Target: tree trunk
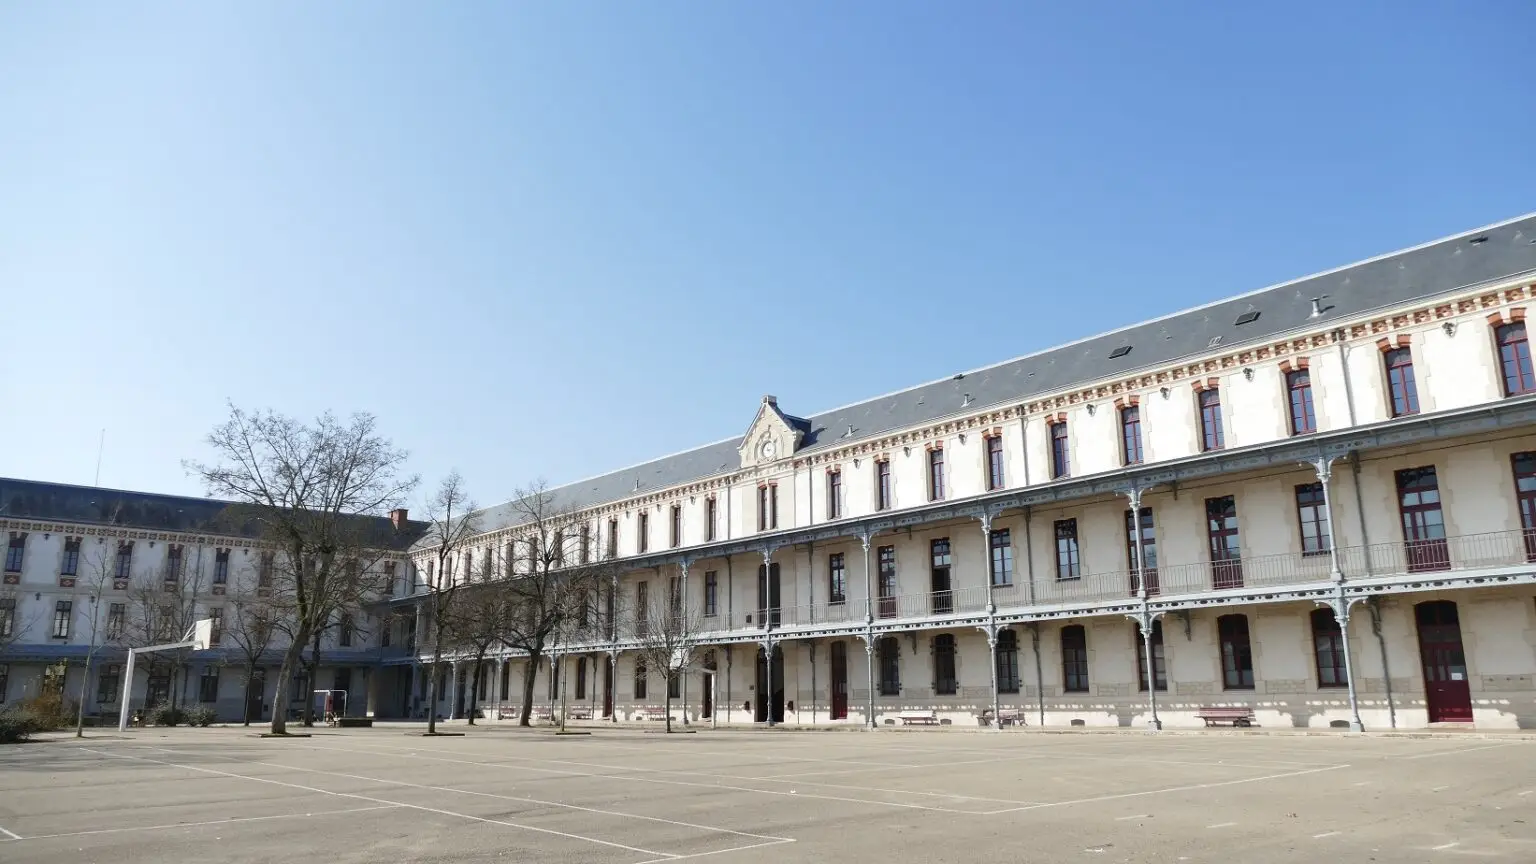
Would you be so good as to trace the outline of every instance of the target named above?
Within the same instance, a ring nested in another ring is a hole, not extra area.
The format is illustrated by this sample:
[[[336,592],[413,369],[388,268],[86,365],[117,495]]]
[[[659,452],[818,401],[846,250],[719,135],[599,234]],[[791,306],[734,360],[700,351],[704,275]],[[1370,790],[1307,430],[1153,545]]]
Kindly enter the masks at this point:
[[[83,722],[84,708],[87,697],[92,660],[95,650],[93,635],[93,641],[85,662],[79,700],[77,706],[77,713],[75,733],[75,737],[79,738],[83,737]]]
[[[306,680],[310,693],[303,694],[302,715],[302,725],[306,727],[314,726],[313,707],[313,695],[318,679],[318,670],[323,630],[317,630],[313,635],[313,648],[310,661],[306,665]]]
[[[428,671],[429,678],[428,687],[428,702],[427,706],[428,718],[428,735],[436,734],[436,706],[438,695],[438,661],[435,653],[434,660]]]
[[[664,700],[665,722],[665,730],[669,735],[672,730],[672,723],[670,713],[670,707],[672,703],[670,680],[666,681],[666,691]]]
[[[536,673],[538,663],[541,658],[541,654],[529,654],[525,668],[523,686],[523,697],[520,715],[519,726],[529,727],[534,694]]]
[[[470,682],[470,700],[466,712],[467,725],[475,726],[475,714],[478,703],[480,674],[483,661],[477,656],[472,667],[472,678]]]
[[[282,662],[280,666],[275,690],[273,715],[270,730],[272,734],[279,735],[286,734],[286,702],[283,697],[291,687],[291,673],[298,663],[310,634],[301,623],[299,631],[284,651]]]

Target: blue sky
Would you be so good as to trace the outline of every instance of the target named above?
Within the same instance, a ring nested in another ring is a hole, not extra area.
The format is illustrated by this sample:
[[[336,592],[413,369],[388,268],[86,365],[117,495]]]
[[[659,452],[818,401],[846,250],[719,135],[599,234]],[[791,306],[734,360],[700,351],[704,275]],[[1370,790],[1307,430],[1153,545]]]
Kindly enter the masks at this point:
[[[373,411],[428,485],[457,465],[481,504],[503,500],[535,477],[562,483],[743,432],[764,392],[803,415],[1536,209],[1530,54],[1536,3],[1191,4],[557,2],[519,3],[9,3],[0,13],[0,475],[91,484],[100,429],[107,428],[101,485],[200,495],[181,467],[232,401],[291,413]]]

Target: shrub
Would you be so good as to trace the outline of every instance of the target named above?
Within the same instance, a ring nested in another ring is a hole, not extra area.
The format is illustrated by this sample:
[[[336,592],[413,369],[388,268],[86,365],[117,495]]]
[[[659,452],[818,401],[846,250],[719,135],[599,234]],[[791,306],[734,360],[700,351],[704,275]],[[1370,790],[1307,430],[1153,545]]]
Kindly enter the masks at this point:
[[[40,695],[21,702],[14,711],[18,711],[29,718],[30,734],[74,727],[76,704],[63,699],[61,695],[54,693]]]
[[[148,718],[152,724],[159,726],[175,726],[186,721],[186,712],[179,708],[172,707],[168,702],[157,706],[149,712]]]
[[[200,727],[209,727],[216,719],[216,713],[214,709],[204,706],[200,706],[189,709],[185,713],[185,718],[188,725]]]
[[[0,711],[0,744],[25,742],[36,730],[36,720],[28,711],[17,709]]]

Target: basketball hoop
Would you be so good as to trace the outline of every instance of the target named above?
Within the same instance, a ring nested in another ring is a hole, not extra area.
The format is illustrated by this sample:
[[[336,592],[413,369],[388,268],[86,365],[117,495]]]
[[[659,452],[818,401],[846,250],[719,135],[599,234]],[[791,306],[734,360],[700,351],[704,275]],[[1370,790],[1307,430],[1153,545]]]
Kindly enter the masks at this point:
[[[128,724],[130,699],[134,677],[135,660],[138,655],[172,650],[189,648],[194,651],[208,650],[211,646],[213,631],[213,620],[210,618],[197,620],[184,634],[182,641],[133,648],[128,651],[124,678],[126,682],[123,692],[119,718],[119,731],[126,731]]]

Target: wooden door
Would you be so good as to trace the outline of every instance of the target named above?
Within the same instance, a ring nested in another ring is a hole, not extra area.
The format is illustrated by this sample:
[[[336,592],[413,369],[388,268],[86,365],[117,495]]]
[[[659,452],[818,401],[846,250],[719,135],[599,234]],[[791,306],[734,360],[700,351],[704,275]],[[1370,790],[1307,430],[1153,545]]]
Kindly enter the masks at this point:
[[[1468,677],[1456,603],[1449,601],[1432,601],[1416,605],[1415,610],[1426,692],[1429,722],[1469,721],[1473,719]]]
[[[831,703],[830,718],[836,720],[846,719],[848,710],[847,642],[842,641],[831,642]]]
[[[247,684],[246,695],[245,720],[259,722],[263,720],[262,711],[265,687],[265,670],[257,667]]]

